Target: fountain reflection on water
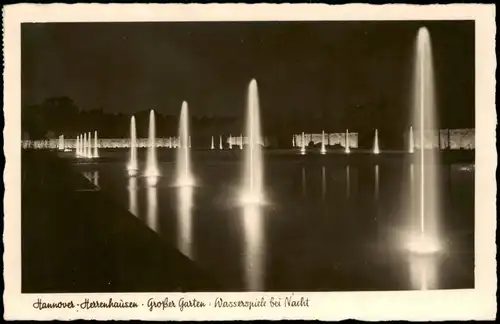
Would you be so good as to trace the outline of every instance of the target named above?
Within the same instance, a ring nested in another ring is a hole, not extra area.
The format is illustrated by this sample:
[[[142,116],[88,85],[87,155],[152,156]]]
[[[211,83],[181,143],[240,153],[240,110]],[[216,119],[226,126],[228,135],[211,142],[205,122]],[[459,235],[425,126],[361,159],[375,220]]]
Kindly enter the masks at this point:
[[[374,193],[375,191],[374,197],[375,195],[375,200],[378,201],[379,197],[379,166],[377,163],[374,168],[375,170],[375,188]]]
[[[304,165],[302,168],[302,194],[305,198],[307,194],[306,181],[306,170]]]
[[[178,222],[177,220],[178,228],[178,247],[181,252],[185,255],[190,258],[194,258],[192,247],[192,218],[193,198],[193,194],[194,188],[191,186],[182,186],[177,188],[177,195],[178,197],[177,204]]]
[[[350,167],[348,164],[346,167],[346,195],[348,199],[350,196]]]
[[[158,213],[157,206],[158,208],[157,192],[157,188],[154,186],[148,186],[147,189],[147,215],[146,222],[147,224],[152,230],[157,231],[158,229]]]
[[[326,194],[326,171],[325,166],[322,166],[322,196],[322,200],[325,200]]]
[[[254,204],[247,204],[243,206],[242,215],[242,222],[244,237],[244,263],[243,267],[245,272],[245,281],[247,290],[252,291],[262,291],[264,287],[265,261],[265,251],[266,253],[264,238],[264,222],[262,210],[262,206]]]
[[[137,193],[138,189],[137,184],[137,177],[129,177],[128,181],[128,185],[129,205],[129,210],[133,215],[138,216],[138,205],[137,198],[138,200]]]

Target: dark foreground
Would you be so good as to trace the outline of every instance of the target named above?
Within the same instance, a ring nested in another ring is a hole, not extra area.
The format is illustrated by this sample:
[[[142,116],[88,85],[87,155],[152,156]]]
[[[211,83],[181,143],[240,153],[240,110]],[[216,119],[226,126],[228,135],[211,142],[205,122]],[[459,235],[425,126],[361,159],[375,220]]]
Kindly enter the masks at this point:
[[[99,191],[82,175],[71,169],[70,165],[58,158],[51,152],[23,151],[22,164],[22,293],[116,292],[205,291],[217,290],[217,284],[191,261],[175,249],[169,246],[144,224],[125,209],[115,204]]]

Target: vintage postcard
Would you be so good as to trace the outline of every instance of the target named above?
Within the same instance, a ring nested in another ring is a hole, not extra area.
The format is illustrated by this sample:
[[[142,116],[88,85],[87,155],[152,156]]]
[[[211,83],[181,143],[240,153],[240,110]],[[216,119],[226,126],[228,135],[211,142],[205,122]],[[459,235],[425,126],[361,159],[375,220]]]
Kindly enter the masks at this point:
[[[4,318],[10,320],[130,319],[163,320],[317,319],[326,320],[451,320],[494,319],[496,315],[496,215],[495,6],[455,4],[445,5],[195,4],[186,5],[124,4],[17,4],[3,8],[5,193],[4,198]]]

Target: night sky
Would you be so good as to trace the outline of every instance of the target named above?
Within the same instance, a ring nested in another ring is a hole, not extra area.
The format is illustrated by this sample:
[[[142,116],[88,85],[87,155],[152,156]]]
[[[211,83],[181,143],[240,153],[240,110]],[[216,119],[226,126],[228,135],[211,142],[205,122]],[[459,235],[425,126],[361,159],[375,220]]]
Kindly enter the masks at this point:
[[[384,118],[403,118],[408,113],[411,102],[411,93],[415,40],[419,26],[427,26],[432,39],[438,101],[441,116],[447,118],[452,115],[465,126],[474,127],[474,21],[405,22],[233,22],[105,23],[53,23],[22,24],[22,105],[34,104],[52,96],[70,96],[81,109],[102,109],[107,112],[133,113],[144,109],[154,109],[163,114],[178,115],[182,100],[187,100],[192,114],[199,116],[242,116],[244,111],[247,86],[252,77],[257,79],[263,116],[298,118],[309,115],[327,118],[338,118],[348,110],[377,106],[383,111]]]

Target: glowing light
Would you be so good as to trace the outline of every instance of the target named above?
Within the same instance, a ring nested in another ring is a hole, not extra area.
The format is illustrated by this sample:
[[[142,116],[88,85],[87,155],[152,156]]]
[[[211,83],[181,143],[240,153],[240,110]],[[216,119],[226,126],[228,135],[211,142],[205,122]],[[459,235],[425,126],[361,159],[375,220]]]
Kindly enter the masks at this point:
[[[301,151],[300,151],[302,155],[306,154],[305,136],[304,132],[302,132],[301,147]]]
[[[231,133],[228,140],[229,144],[229,149],[232,149],[232,137]]]
[[[324,131],[322,131],[322,135],[321,150],[321,154],[326,154],[325,140],[325,136]]]
[[[130,126],[130,157],[129,163],[127,167],[130,176],[136,175],[137,173],[138,168],[137,155],[137,145],[136,130],[135,117],[133,116],[131,117]]]
[[[430,36],[426,28],[420,28],[418,32],[417,41],[417,51],[415,69],[415,87],[414,120],[419,126],[419,136],[420,148],[418,154],[414,155],[413,159],[413,163],[419,167],[418,188],[418,207],[414,206],[411,210],[413,217],[418,219],[418,226],[415,226],[414,231],[409,237],[408,249],[413,252],[419,254],[435,253],[441,249],[438,238],[438,220],[441,210],[439,205],[440,199],[440,188],[437,180],[437,176],[438,155],[434,148],[426,149],[424,135],[427,130],[434,131],[436,120],[432,58]],[[410,193],[415,191],[411,188]]]
[[[193,257],[192,244],[192,218],[193,196],[193,187],[186,186],[188,187],[179,187],[177,193],[178,191],[178,205],[177,203],[178,211],[178,247],[181,252],[188,257],[191,258]]]
[[[215,147],[214,146],[214,138],[212,135],[211,140],[211,148],[213,151]]]
[[[374,145],[373,152],[374,154],[378,154],[380,153],[379,146],[378,134],[378,130],[376,128],[374,138]]]
[[[414,140],[413,129],[410,125],[409,134],[409,148],[408,150],[410,154],[414,153]]]
[[[264,265],[266,248],[265,250],[264,223],[261,207],[254,205],[248,205],[243,207],[243,217],[242,222],[244,243],[243,245],[244,249],[243,253],[244,257],[244,262],[246,288],[251,291],[259,291],[264,289]]]
[[[129,180],[128,188],[129,200],[129,211],[136,216],[138,216],[137,201],[137,178],[135,177],[130,177]]]
[[[155,115],[154,110],[150,110],[149,126],[148,149],[147,161],[147,165],[145,173],[146,177],[156,177],[160,175],[157,164],[156,150],[155,119]]]
[[[176,186],[193,186],[195,183],[192,173],[191,168],[190,153],[190,149],[188,144],[189,138],[189,126],[188,105],[185,101],[182,104],[180,117],[179,124],[179,138],[181,142],[181,148],[177,153],[176,176]]]
[[[222,136],[220,136],[219,145],[219,149],[222,150],[223,150],[223,147]]]
[[[245,154],[245,167],[243,188],[241,198],[241,202],[245,204],[261,204],[265,202],[263,183],[263,170],[262,147],[260,144],[261,133],[260,124],[260,116],[257,83],[254,78],[249,85],[247,107],[247,123],[246,128],[248,143]]]
[[[349,138],[349,134],[348,130],[346,130],[345,139],[345,153],[348,154],[350,153],[350,147]]]
[[[98,142],[97,131],[95,131],[94,134],[94,149],[93,156],[94,158],[98,158],[99,157],[98,148]]]
[[[147,188],[147,224],[152,230],[156,231],[158,230],[157,226],[158,222],[157,203],[157,189],[153,186],[151,186]]]

